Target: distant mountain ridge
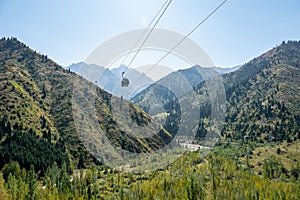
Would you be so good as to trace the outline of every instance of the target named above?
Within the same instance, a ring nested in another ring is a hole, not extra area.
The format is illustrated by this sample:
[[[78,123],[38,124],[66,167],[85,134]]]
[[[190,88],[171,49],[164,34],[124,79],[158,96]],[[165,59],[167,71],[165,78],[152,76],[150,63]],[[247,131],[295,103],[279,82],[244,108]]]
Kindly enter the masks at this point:
[[[202,82],[214,76],[220,75],[218,72],[211,68],[204,68],[197,65],[190,68],[180,70],[173,72],[157,81],[141,92],[133,97],[131,100],[142,108],[146,107],[140,102],[147,102],[142,98],[152,96],[156,99],[159,99],[163,102],[160,102],[164,104],[171,101],[175,98],[174,94],[170,96],[169,93],[173,93],[179,90],[188,92],[188,90],[194,90],[199,87]],[[162,87],[165,88],[162,91]],[[169,92],[165,91],[169,89]],[[158,106],[163,106],[162,104]]]
[[[230,67],[211,67],[212,69],[220,73],[220,74],[224,74],[233,72],[239,69],[242,65],[236,65],[238,66]]]
[[[149,86],[155,82],[146,75],[142,73],[135,69],[129,68],[128,69],[126,65],[122,65],[116,68],[110,69],[99,66],[95,64],[88,64],[84,62],[78,62],[80,63],[75,63],[68,66],[64,68],[77,74],[81,75],[85,78],[93,82],[97,82],[97,85],[107,91],[114,95],[118,96],[122,93],[124,97],[128,99],[132,99],[140,92],[145,89]],[[193,86],[191,87],[196,87],[201,81],[201,77],[198,77],[197,66],[193,66],[193,67],[185,69],[180,69],[176,71],[183,75],[188,82]],[[130,79],[128,91],[135,91],[126,93],[119,87],[122,73],[122,72],[126,71],[125,76]],[[233,67],[228,67],[224,68],[218,67],[211,67],[206,69],[217,71],[216,72],[222,74],[233,72],[241,66],[237,66]]]

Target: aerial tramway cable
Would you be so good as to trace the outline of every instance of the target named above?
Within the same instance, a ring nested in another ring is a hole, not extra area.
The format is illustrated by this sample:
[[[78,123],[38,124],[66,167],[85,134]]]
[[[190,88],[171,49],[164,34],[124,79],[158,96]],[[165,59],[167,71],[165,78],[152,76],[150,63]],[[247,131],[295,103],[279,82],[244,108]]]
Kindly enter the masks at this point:
[[[135,47],[141,39],[145,34],[148,29],[157,17],[156,23],[155,21],[155,23],[146,36],[142,43],[139,47],[129,63],[126,67],[126,68],[122,73],[122,79],[121,86],[124,87],[128,87],[129,83],[129,80],[126,78],[124,76],[126,72],[131,65],[142,48],[158,23],[166,11],[167,9],[170,5],[172,1],[173,0],[167,0],[162,6],[151,22],[148,26],[147,28],[134,45],[133,50]],[[127,57],[123,60],[127,59],[128,55]],[[159,15],[159,13],[160,13],[162,14]],[[158,14],[159,16],[157,19]],[[126,85],[125,83],[126,81]]]
[[[158,16],[166,5],[167,5],[168,1],[169,1],[171,0],[166,0],[162,6],[161,6],[159,10],[153,18],[147,27],[144,31],[140,36],[133,46],[132,47],[128,54],[125,56],[121,63],[121,64],[125,63],[125,62],[129,56],[130,54],[141,40],[145,34],[149,29],[151,25],[152,25],[154,21]]]
[[[171,53],[185,40],[196,30],[204,23],[216,12],[229,0],[225,0],[220,4],[206,17],[198,24],[187,34],[172,48],[162,57],[153,65],[143,74],[146,75],[148,73],[155,67]],[[137,83],[141,78],[136,81]]]
[[[173,0],[167,0],[169,1],[158,18],[148,34],[146,36],[144,40],[138,49],[128,65],[125,71],[124,70],[124,74],[131,65],[138,54],[144,45],[147,40],[150,36],[154,29],[157,25],[160,20],[169,6],[172,1]]]

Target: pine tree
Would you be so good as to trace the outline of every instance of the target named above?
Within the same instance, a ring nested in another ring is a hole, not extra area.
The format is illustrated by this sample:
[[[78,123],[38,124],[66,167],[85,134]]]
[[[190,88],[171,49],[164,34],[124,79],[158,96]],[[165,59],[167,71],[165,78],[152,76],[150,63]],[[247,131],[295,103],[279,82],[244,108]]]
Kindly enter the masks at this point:
[[[31,164],[30,169],[27,173],[26,180],[26,184],[27,182],[29,189],[28,187],[29,191],[27,197],[27,199],[34,200],[32,199],[36,199],[35,195],[35,191],[37,187],[37,174],[35,172],[33,165],[32,166]]]

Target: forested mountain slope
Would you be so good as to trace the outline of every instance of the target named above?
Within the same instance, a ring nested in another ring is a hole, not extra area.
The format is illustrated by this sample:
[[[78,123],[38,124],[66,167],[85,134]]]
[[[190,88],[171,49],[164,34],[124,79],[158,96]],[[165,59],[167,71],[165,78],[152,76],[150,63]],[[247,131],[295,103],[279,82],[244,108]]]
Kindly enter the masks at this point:
[[[300,120],[299,116],[300,112],[300,42],[293,41],[289,41],[271,50],[247,63],[235,72],[223,76],[226,90],[228,105],[225,127],[223,134],[227,137],[231,138],[252,140],[264,142],[271,141],[282,141],[286,140],[291,141],[300,139],[299,130],[300,124]]]
[[[96,97],[95,107],[97,112],[96,114],[99,124],[99,128],[102,128],[107,136],[113,143],[117,147],[133,152],[144,152],[159,148],[172,138],[169,133],[162,129],[159,135],[154,138],[147,138],[147,142],[142,139],[138,139],[133,136],[132,130],[128,129],[124,133],[117,125],[110,109],[110,102],[111,98],[116,98],[110,94],[94,86],[94,84],[63,68],[45,56],[34,51],[24,44],[20,42],[15,38],[11,38],[7,39],[3,38],[0,42],[0,117],[1,124],[0,150],[0,168],[6,163],[11,160],[18,161],[21,166],[29,169],[29,164],[43,163],[48,159],[44,166],[35,165],[36,171],[40,171],[45,172],[48,166],[54,162],[60,164],[64,162],[69,163],[74,167],[83,167],[93,162],[97,162],[90,153],[86,151],[84,146],[79,139],[73,118],[72,107],[72,101],[73,83],[75,79],[79,80],[86,85],[91,86],[84,91]],[[143,111],[128,102],[124,102],[131,105],[130,110],[133,122],[139,126],[143,122],[150,122],[151,120]],[[89,88],[96,88],[93,92]]]

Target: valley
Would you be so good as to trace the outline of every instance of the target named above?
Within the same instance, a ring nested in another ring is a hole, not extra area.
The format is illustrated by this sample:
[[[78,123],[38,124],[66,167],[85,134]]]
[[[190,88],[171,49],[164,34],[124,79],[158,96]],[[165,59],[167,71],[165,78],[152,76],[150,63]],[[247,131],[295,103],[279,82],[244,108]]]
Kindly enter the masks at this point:
[[[284,42],[229,73],[221,74],[215,70],[197,66],[174,72],[155,82],[148,79],[142,79],[147,86],[135,94],[129,101],[107,91],[114,91],[113,73],[107,70],[104,88],[96,86],[101,80],[98,74],[104,74],[105,69],[98,66],[86,65],[78,72],[76,67],[65,69],[46,56],[35,51],[15,38],[2,38],[0,44],[0,198],[6,199],[194,199],[300,199],[300,41]],[[116,165],[108,165],[114,161]],[[110,148],[118,149],[113,152]]]

